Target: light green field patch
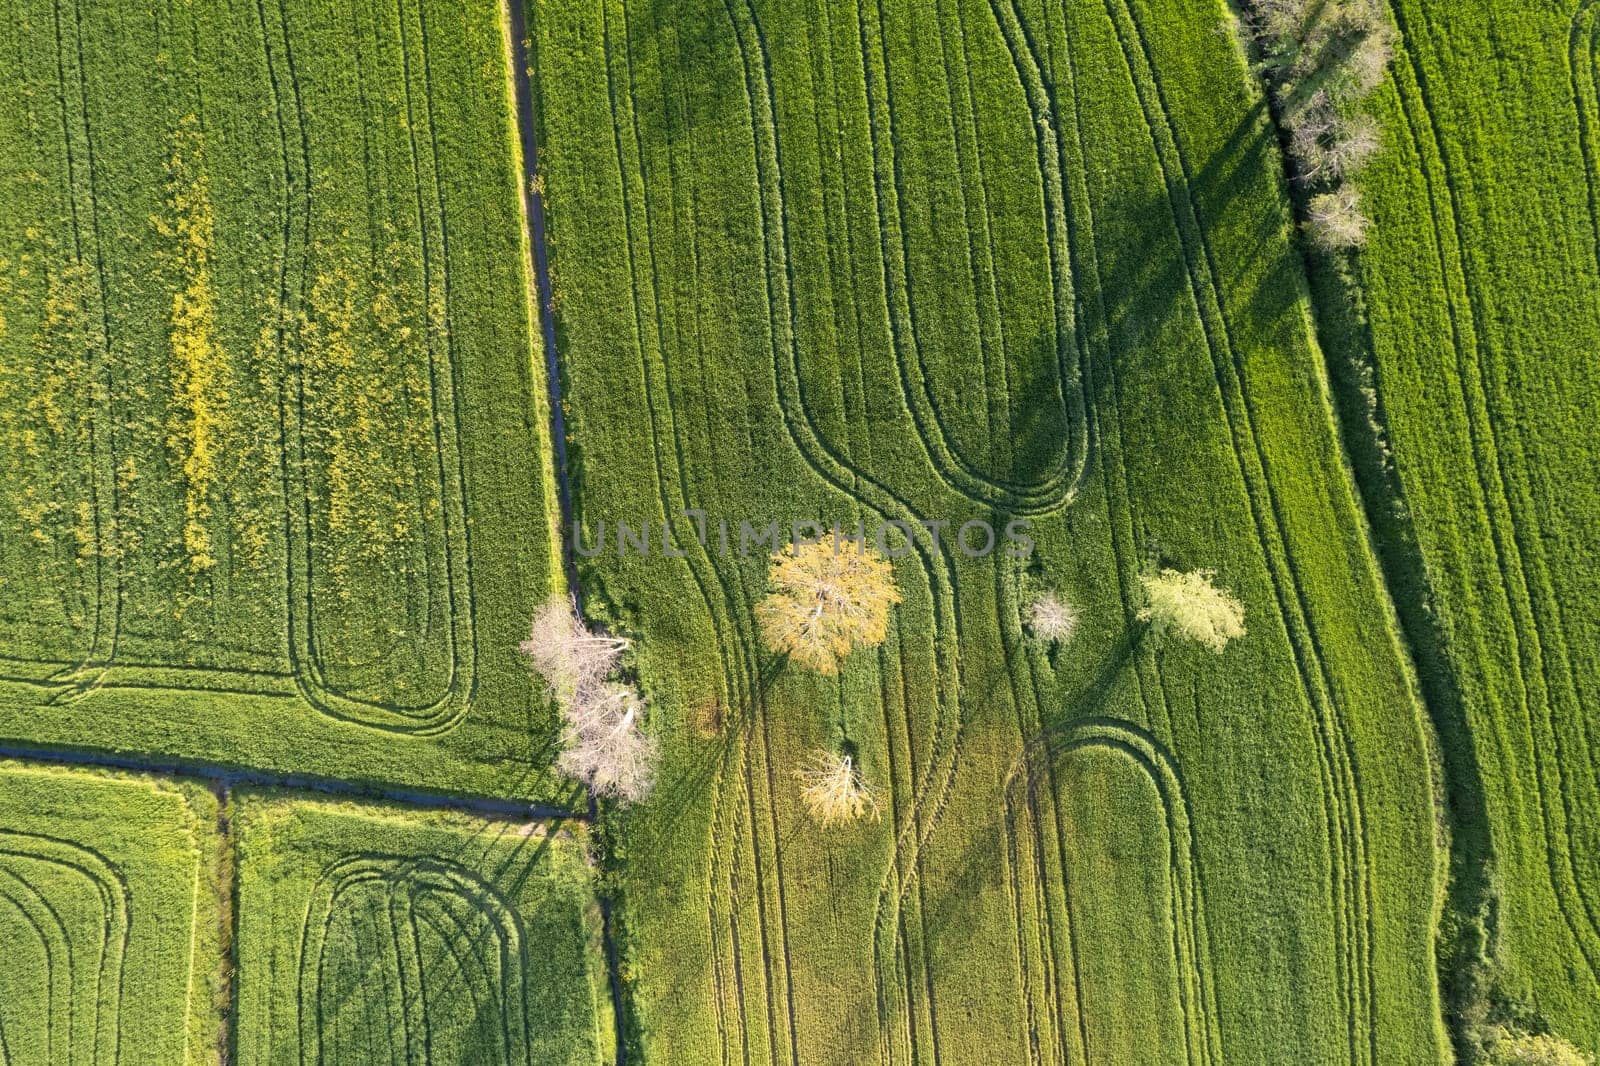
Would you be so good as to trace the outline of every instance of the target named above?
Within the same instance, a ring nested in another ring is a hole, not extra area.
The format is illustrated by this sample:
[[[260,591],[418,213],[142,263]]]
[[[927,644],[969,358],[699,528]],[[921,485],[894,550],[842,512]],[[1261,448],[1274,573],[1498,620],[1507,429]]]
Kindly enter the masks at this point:
[[[417,0],[347,11],[309,0],[233,5],[211,0],[138,9],[105,0],[3,0],[0,12],[17,45],[0,55],[0,556],[0,736],[17,742],[126,751],[463,792],[563,801],[571,791],[544,771],[553,721],[513,650],[532,610],[557,583],[542,364],[528,286],[514,113],[508,98],[505,26],[496,5]]]
[[[6,958],[0,969],[0,1060],[8,1064],[203,1064],[217,1061],[220,1030],[215,998],[220,922],[216,859],[216,803],[210,792],[189,783],[32,766],[0,762],[0,939]]]
[[[1595,92],[1600,26],[1592,0],[1554,5],[1397,0],[1389,5],[1402,36],[1390,83],[1379,99],[1384,148],[1359,180],[1375,226],[1353,272],[1368,317],[1343,337],[1350,356],[1372,362],[1375,412],[1384,419],[1393,464],[1387,491],[1397,599],[1410,614],[1439,722],[1455,815],[1454,926],[1480,927],[1459,936],[1457,988],[1486,1001],[1451,1004],[1468,1023],[1488,1006],[1528,1013],[1592,1053],[1600,1048],[1600,686],[1600,418],[1600,197],[1600,99]],[[1337,291],[1320,310],[1345,318],[1350,299]]]
[[[273,792],[241,795],[237,819],[240,899],[237,1029],[239,1062],[250,1064],[317,1062],[413,1061],[572,1066],[608,1061],[612,1029],[600,948],[600,921],[582,838],[572,826],[472,819],[464,816],[297,800]]]

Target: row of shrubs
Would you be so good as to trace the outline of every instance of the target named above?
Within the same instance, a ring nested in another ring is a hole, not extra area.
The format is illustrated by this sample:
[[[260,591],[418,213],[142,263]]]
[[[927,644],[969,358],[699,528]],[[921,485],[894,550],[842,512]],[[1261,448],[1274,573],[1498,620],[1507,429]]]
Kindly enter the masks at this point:
[[[1242,14],[1273,97],[1273,108],[1283,128],[1295,180],[1308,191],[1306,231],[1314,246],[1330,254],[1363,245],[1369,226],[1354,178],[1381,143],[1377,125],[1364,105],[1381,84],[1394,53],[1396,33],[1379,0],[1250,0]]]

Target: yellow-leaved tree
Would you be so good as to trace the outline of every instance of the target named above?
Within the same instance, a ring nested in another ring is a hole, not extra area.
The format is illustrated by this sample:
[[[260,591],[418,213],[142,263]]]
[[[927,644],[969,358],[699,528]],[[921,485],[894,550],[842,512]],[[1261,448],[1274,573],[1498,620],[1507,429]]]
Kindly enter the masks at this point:
[[[1221,653],[1229,641],[1245,635],[1244,607],[1231,593],[1214,585],[1215,571],[1199,570],[1186,573],[1165,567],[1158,572],[1148,572],[1139,576],[1147,603],[1136,616],[1159,632],[1167,632],[1198,642],[1215,653]]]
[[[885,640],[890,609],[901,600],[890,563],[864,544],[846,539],[828,539],[816,542],[791,544],[774,556],[770,576],[770,593],[756,608],[757,621],[768,647],[826,675],[836,674],[841,661],[855,646],[875,646]]]
[[[861,775],[851,755],[824,750],[815,751],[807,764],[795,771],[802,784],[802,797],[808,810],[824,828],[851,822],[864,816],[879,817],[879,803],[874,792]]]

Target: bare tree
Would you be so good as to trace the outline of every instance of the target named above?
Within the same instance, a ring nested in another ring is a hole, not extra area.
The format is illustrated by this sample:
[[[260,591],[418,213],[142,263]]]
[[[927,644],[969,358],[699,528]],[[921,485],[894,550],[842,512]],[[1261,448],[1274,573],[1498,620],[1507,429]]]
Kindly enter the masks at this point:
[[[1595,1059],[1568,1042],[1550,1034],[1532,1034],[1501,1026],[1495,1026],[1488,1031],[1486,1043],[1489,1066],[1595,1066]]]
[[[1258,47],[1288,139],[1288,149],[1297,181],[1319,192],[1309,202],[1306,229],[1314,246],[1332,253],[1362,246],[1370,222],[1360,209],[1358,195],[1350,182],[1379,147],[1379,126],[1360,109],[1385,78],[1398,36],[1381,0],[1246,0],[1243,21]]]
[[[1327,165],[1332,176],[1341,179],[1350,177],[1360,170],[1380,146],[1380,135],[1375,121],[1368,115],[1357,115],[1350,118],[1340,120],[1336,125],[1326,146]]]
[[[570,699],[587,687],[597,684],[613,673],[629,643],[626,639],[593,632],[580,617],[575,601],[554,597],[538,610],[533,619],[529,638],[518,647],[549,685],[551,692],[559,698]]]
[[[1246,635],[1243,605],[1227,591],[1217,588],[1214,583],[1215,571],[1198,570],[1187,573],[1167,568],[1141,575],[1140,579],[1147,602],[1138,614],[1138,619],[1149,623],[1158,631],[1169,632],[1197,642],[1219,655],[1229,641]]]
[[[629,803],[645,799],[653,787],[658,751],[656,740],[642,729],[643,702],[627,685],[611,682],[586,690],[585,696],[568,709],[563,751],[557,766],[568,776],[585,783],[595,795],[612,797]]]
[[[528,639],[518,647],[545,681],[560,707],[564,721],[563,750],[556,766],[567,776],[586,784],[592,794],[632,802],[643,799],[652,788],[658,752],[656,739],[643,731],[643,702],[630,686],[610,679],[629,645],[626,639],[593,632],[580,616],[575,602],[554,597],[535,614]]]
[[[1062,601],[1054,591],[1046,591],[1035,597],[1028,607],[1026,620],[1029,631],[1035,639],[1043,643],[1057,645],[1064,644],[1072,638],[1079,626],[1079,612],[1072,604]]]
[[[802,797],[809,811],[824,828],[849,822],[866,815],[877,820],[880,810],[876,796],[861,776],[850,755],[824,750],[817,750],[806,765],[795,771],[802,784]]]
[[[1330,253],[1364,246],[1370,222],[1362,211],[1360,194],[1353,186],[1345,185],[1330,192],[1319,194],[1310,201],[1306,226],[1308,235],[1315,246]]]

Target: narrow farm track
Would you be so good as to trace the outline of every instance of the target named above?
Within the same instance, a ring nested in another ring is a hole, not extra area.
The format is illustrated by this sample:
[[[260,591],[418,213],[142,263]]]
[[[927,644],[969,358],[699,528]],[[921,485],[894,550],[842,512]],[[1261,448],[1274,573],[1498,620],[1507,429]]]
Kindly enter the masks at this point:
[[[1337,770],[1350,759],[1349,739],[1340,737],[1345,730],[1334,721],[1325,737],[1326,764],[1323,785],[1330,804],[1330,831],[1348,852],[1343,864],[1334,857],[1333,876],[1334,893],[1348,893],[1357,911],[1354,923],[1342,931],[1341,940],[1355,945],[1346,957],[1351,972],[1346,984],[1349,996],[1350,1052],[1353,1061],[1363,1061],[1363,1055],[1376,1057],[1376,1031],[1361,1018],[1371,1000],[1371,951],[1359,945],[1371,935],[1360,916],[1360,909],[1370,905],[1370,889],[1363,871],[1365,842],[1360,824],[1360,795],[1348,767]],[[1107,14],[1123,35],[1130,74],[1141,88],[1141,101],[1146,102],[1146,115],[1151,142],[1167,171],[1175,223],[1182,235],[1199,232],[1191,205],[1186,214],[1178,209],[1187,194],[1187,166],[1167,122],[1165,105],[1160,98],[1160,88],[1149,73],[1149,58],[1131,8],[1107,5]],[[1210,273],[1210,250],[1203,245],[1190,251],[1189,262],[1195,297],[1213,337],[1213,354],[1218,363],[1218,386],[1231,422],[1235,418],[1242,427],[1235,427],[1235,439],[1247,443],[1240,455],[1240,473],[1249,484],[1251,464],[1242,456],[1255,455],[1256,483],[1250,498],[1273,493],[1261,469],[1262,458],[1259,443],[1249,444],[1252,436],[1248,407],[1238,407],[1226,401],[1238,392],[1241,380],[1225,371],[1226,347],[1215,347],[1220,337],[1222,346],[1228,345],[1226,318],[1215,298],[1222,289]],[[1313,652],[1302,666],[1302,679],[1311,707],[1326,703],[1331,680]],[[1283,534],[1258,512],[1258,525],[1267,559],[1282,557]],[[1305,622],[1295,618],[1286,589],[1299,589],[1289,571],[1280,571],[1280,607],[1285,613],[1285,623],[1292,635]],[[1204,1017],[1202,1022],[1209,1039],[1216,1039],[1216,1019]],[[1357,1036],[1361,1032],[1372,1032],[1370,1050],[1358,1046]],[[1081,219],[1079,227],[1093,235],[1093,220]],[[1315,648],[1315,635],[1299,638],[1306,648]],[[1343,870],[1347,863],[1354,867],[1354,878]],[[1130,37],[1143,46],[1130,51]],[[1338,784],[1332,773],[1341,773],[1345,780]],[[1336,902],[1342,917],[1345,907]],[[1326,720],[1329,710],[1319,711]],[[1159,681],[1153,690],[1161,691]]]
[[[1052,1015],[1054,1046],[1043,1050],[1034,1042],[1035,1063],[1067,1061],[1067,1047],[1075,1048],[1077,1063],[1089,1062],[1090,1042],[1070,912],[1065,895],[1056,904],[1048,899],[1048,885],[1067,880],[1066,832],[1058,803],[1055,733],[1077,730],[1078,722],[1041,732],[1024,724],[1026,747],[1012,771],[1005,788],[1008,838],[1007,857],[1014,898],[1019,909],[1028,895],[1027,880],[1034,884],[1033,911],[1045,919],[1047,938],[1036,949],[1045,969],[1045,983],[1038,995]],[[1140,603],[1134,580],[1139,564],[1135,543],[1138,518],[1132,507],[1132,474],[1120,460],[1121,445],[1100,438],[1107,429],[1119,437],[1120,390],[1105,331],[1106,315],[1090,198],[1082,180],[1085,154],[1076,75],[1068,46],[1065,70],[1076,149],[1072,157],[1063,153],[1064,167],[1075,185],[1068,200],[1076,207],[1070,220],[1086,319],[1079,326],[1091,383],[1100,374],[1107,379],[1104,429],[1095,406],[1085,412],[1091,452],[1108,471],[1108,488],[1123,487],[1125,492],[1108,491],[1104,497],[1123,608],[1130,616]],[[1220,1032],[1214,993],[1195,1010],[1204,1027],[1201,1059],[1188,1047],[1189,1062],[1213,1061],[1219,1053]],[[1042,672],[1035,652],[1023,653],[1020,613],[1014,605],[1002,621],[1018,654],[1028,655],[1037,708],[1048,701],[1038,682]],[[1142,665],[1136,671],[1146,714],[1159,714],[1171,725],[1161,681]],[[1070,942],[1065,950],[1057,945],[1052,931],[1055,908],[1063,914],[1061,936]],[[1026,837],[1018,831],[1018,820],[1026,814],[1032,824]],[[1190,920],[1204,930],[1203,913],[1196,909]],[[1057,958],[1071,962],[1058,973],[1052,964]],[[1019,932],[1027,925],[1020,909],[1016,920]],[[1021,945],[1018,957],[1026,959],[1029,946]],[[1049,835],[1054,837],[1055,849],[1047,850]],[[1074,1023],[1063,1010],[1070,1003]],[[1126,541],[1119,535],[1126,527],[1130,531]]]
[[[1344,711],[1337,702],[1335,685],[1320,654],[1317,633],[1310,623],[1304,593],[1296,579],[1294,558],[1284,537],[1281,507],[1266,469],[1266,454],[1254,427],[1250,401],[1223,305],[1213,254],[1198,223],[1190,191],[1191,169],[1171,129],[1168,109],[1131,5],[1107,0],[1144,105],[1150,136],[1161,157],[1177,224],[1184,243],[1190,279],[1216,367],[1218,386],[1235,441],[1240,476],[1246,485],[1263,553],[1271,568],[1280,614],[1293,644],[1304,693],[1320,724],[1324,798],[1330,810],[1330,836],[1335,842],[1331,875],[1345,967],[1343,974],[1352,1063],[1379,1061],[1378,1031],[1373,1019],[1372,889],[1366,855],[1367,844],[1360,785]]]
[[[107,398],[115,394],[111,365],[111,326],[105,291],[105,265],[101,249],[99,215],[94,201],[96,188],[93,137],[89,124],[82,21],[78,3],[73,3],[71,25],[65,28],[61,0],[53,2],[63,139],[66,145],[68,190],[74,257],[78,270],[84,270],[91,257],[94,264],[93,304],[98,312],[98,340],[90,377],[105,389]],[[72,671],[60,676],[77,692],[92,683],[98,665],[115,660],[121,619],[120,578],[106,548],[115,541],[115,517],[118,512],[112,443],[100,417],[89,415],[89,458],[92,471],[90,500],[96,546],[93,636],[87,658]],[[71,66],[76,86],[69,85],[68,37],[71,42]],[[87,200],[80,203],[80,190],[87,190]],[[77,112],[75,120],[68,117],[69,107]]]
[[[1568,402],[1590,407],[1594,384],[1587,362],[1569,355],[1594,347],[1600,212],[1596,206],[1595,10],[1588,1],[1514,13],[1488,4],[1448,7],[1397,0],[1389,5],[1402,42],[1381,108],[1387,146],[1367,190],[1378,225],[1373,241],[1354,263],[1365,323],[1357,357],[1372,365],[1405,533],[1415,538],[1395,594],[1421,597],[1435,661],[1450,706],[1440,731],[1466,792],[1464,845],[1456,848],[1469,888],[1457,911],[1468,933],[1459,946],[1471,974],[1453,975],[1464,1014],[1500,998],[1532,1001],[1553,1030],[1592,1049],[1599,1022],[1592,1007],[1600,981],[1600,899],[1593,891],[1593,844],[1600,808],[1591,770],[1598,751],[1593,718],[1593,617],[1585,608],[1591,521],[1594,440],[1587,414],[1569,416]],[[1500,106],[1483,109],[1480,77],[1516,69],[1518,81]],[[1459,1027],[1458,1044],[1473,1040],[1470,1026]],[[1536,234],[1522,220],[1542,219]]]
[[[870,39],[863,25],[864,69],[883,69],[882,82],[869,80],[873,156],[877,162],[874,213],[880,222],[889,321],[897,355],[902,393],[932,464],[949,485],[970,500],[1021,515],[1047,515],[1071,503],[1083,481],[1088,461],[1082,381],[1082,354],[1077,348],[1068,234],[1053,102],[1049,99],[1031,41],[1026,39],[1008,0],[993,0],[990,6],[1024,87],[1038,144],[1038,183],[1044,194],[1056,328],[1055,347],[1059,360],[1055,391],[1066,424],[1072,427],[1057,459],[1047,465],[1048,473],[1029,486],[982,474],[953,445],[927,383],[917,340],[919,321],[907,266],[904,178],[893,147],[897,137],[897,111],[890,86],[893,71],[882,45],[882,10]],[[987,298],[978,301],[990,323],[987,333],[999,332],[992,260],[979,287]],[[979,165],[976,216],[987,219]],[[997,359],[1003,367],[1007,359],[1002,345]]]
[[[49,1000],[45,1053],[49,1061],[70,1061],[87,1050],[92,1061],[121,1060],[119,1016],[125,976],[123,965],[129,943],[131,893],[125,878],[100,855],[76,843],[40,835],[0,831],[0,877],[4,878],[0,892],[37,936],[49,964],[42,982]],[[63,874],[87,886],[99,906],[98,920],[85,923],[87,930],[68,927],[59,907],[73,893],[47,895],[38,888]],[[82,950],[86,931],[90,950]]]
[[[1578,122],[1586,175],[1590,219],[1595,231],[1595,247],[1596,267],[1600,270],[1600,198],[1596,188],[1597,176],[1600,172],[1600,146],[1596,140],[1600,133],[1595,127],[1600,118],[1600,83],[1596,76],[1600,66],[1600,19],[1596,18],[1593,0],[1580,0],[1572,15],[1567,59],[1573,106]]]
[[[404,862],[381,856],[362,855],[341,860],[322,872],[313,893],[303,930],[297,988],[299,1007],[298,1025],[302,1051],[319,1060],[325,1058],[324,1036],[335,1031],[334,1018],[325,1012],[326,1006],[345,1007],[340,1000],[328,1005],[322,984],[331,930],[344,910],[353,922],[364,895],[379,893],[374,910],[388,918],[380,951],[389,959],[384,978],[396,977],[396,985],[383,989],[381,1019],[402,1018],[402,1059],[428,1058],[432,1027],[423,976],[425,961],[420,955],[423,921],[419,916],[424,900],[439,908],[455,925],[437,940],[453,953],[459,940],[464,940],[476,955],[484,946],[469,931],[465,915],[486,920],[493,939],[494,966],[479,953],[476,978],[483,987],[473,988],[473,974],[463,965],[456,969],[477,1013],[488,1003],[502,1020],[494,1062],[526,1062],[531,1032],[523,985],[530,963],[523,923],[506,899],[481,877],[455,863],[428,861]],[[447,908],[453,904],[465,909],[454,913]]]
[[[55,121],[38,120],[57,140],[52,152],[60,152],[60,197],[68,222],[68,249],[54,251],[44,268],[48,301],[62,305],[75,327],[88,331],[81,339],[87,356],[85,390],[112,396],[111,316],[106,295],[106,270],[100,242],[101,225],[96,203],[95,134],[89,118],[82,17],[76,2],[68,10],[57,0],[49,7],[49,36],[52,42],[48,60],[55,106]],[[99,680],[101,667],[115,659],[120,623],[120,580],[115,558],[117,495],[111,424],[115,410],[92,402],[71,414],[82,439],[85,478],[83,502],[90,525],[86,535],[94,550],[92,555],[88,639],[74,654],[63,648],[56,654],[18,657],[8,652],[0,661],[10,664],[5,679],[37,687],[51,700],[67,700],[89,689]],[[75,584],[83,579],[80,574],[60,574],[62,580]],[[70,402],[81,405],[83,397],[73,396]]]
[[[719,697],[730,707],[745,708],[730,765],[738,766],[739,780],[726,789],[719,775],[712,819],[719,823],[725,803],[739,825],[727,878],[726,915],[738,914],[744,907],[735,870],[741,863],[740,841],[747,839],[752,858],[750,896],[756,920],[756,953],[762,968],[760,986],[752,991],[760,998],[765,1017],[764,1045],[772,1061],[797,1061],[798,1053],[784,906],[782,861],[770,799],[773,781],[753,631],[735,619],[749,617],[750,603],[742,588],[726,579],[697,538],[686,548],[702,603],[711,615],[723,657],[720,673],[727,687]],[[680,412],[674,407],[668,367],[661,355],[666,335],[676,325],[665,322],[654,280],[660,276],[656,244],[652,240],[651,189],[659,185],[645,180],[640,194],[641,231],[629,233],[629,260],[634,270],[634,319],[638,351],[651,422],[661,519],[686,515],[697,505],[688,482]],[[619,100],[635,100],[633,69],[625,42],[611,47],[610,5],[606,5],[606,52],[625,61],[619,77],[608,72],[616,156],[626,216],[632,219],[629,188],[635,174],[646,180],[635,115],[619,112]],[[739,1039],[742,1055],[750,1055],[744,965],[739,965],[731,990],[739,1000],[725,1015],[740,1017]],[[740,944],[737,924],[727,925],[732,951],[749,956]],[[722,879],[714,862],[711,874],[713,916]],[[628,26],[627,4],[621,4],[621,27]],[[671,197],[671,174],[662,181]]]
[[[1212,984],[1203,895],[1195,869],[1195,853],[1188,800],[1170,754],[1148,733],[1119,720],[1083,718],[1054,729],[1032,741],[1006,786],[1008,818],[1025,810],[1055,764],[1075,752],[1097,750],[1113,752],[1132,761],[1148,777],[1159,797],[1169,838],[1173,957],[1180,972],[1178,989],[1184,1021],[1183,1039],[1188,1063],[1208,1064],[1220,1061],[1222,1053],[1215,1021],[1215,990]]]
[[[513,1064],[599,1062],[603,1043],[591,997],[602,994],[601,957],[581,942],[600,935],[579,839],[546,827],[488,824],[463,817],[308,801],[282,792],[250,790],[240,799],[239,832],[246,845],[239,873],[241,975],[238,1059],[244,1062],[383,1056],[399,1063],[447,1058]],[[584,931],[581,937],[554,935],[574,922]]]

